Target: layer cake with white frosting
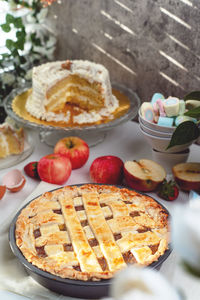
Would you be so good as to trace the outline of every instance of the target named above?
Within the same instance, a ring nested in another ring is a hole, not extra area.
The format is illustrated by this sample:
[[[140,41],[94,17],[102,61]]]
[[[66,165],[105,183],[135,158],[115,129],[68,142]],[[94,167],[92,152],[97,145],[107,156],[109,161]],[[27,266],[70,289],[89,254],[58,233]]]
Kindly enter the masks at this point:
[[[106,117],[112,118],[112,114],[118,107],[118,101],[112,93],[112,91],[109,74],[108,70],[103,65],[94,63],[89,61],[78,60],[66,61],[60,61],[50,62],[33,68],[32,81],[32,92],[27,100],[26,109],[30,114],[38,119],[49,121],[81,124],[98,122],[99,121]]]

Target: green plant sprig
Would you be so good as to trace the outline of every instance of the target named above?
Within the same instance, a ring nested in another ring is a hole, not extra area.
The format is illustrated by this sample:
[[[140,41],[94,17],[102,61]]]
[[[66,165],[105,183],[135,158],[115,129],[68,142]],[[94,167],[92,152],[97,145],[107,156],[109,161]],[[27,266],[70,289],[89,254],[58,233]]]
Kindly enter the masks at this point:
[[[197,107],[192,109],[184,113],[185,116],[187,116],[195,118],[198,120],[196,124],[192,121],[186,121],[179,124],[173,133],[169,144],[166,149],[168,149],[177,145],[181,145],[192,142],[193,141],[200,137],[200,121],[197,119],[200,119],[200,106]],[[184,98],[185,102],[187,100],[193,100],[200,101],[200,91],[193,91],[185,96]]]
[[[50,50],[54,51],[54,46],[48,46],[48,41],[53,37],[49,32],[37,35],[37,30],[33,29],[31,33],[26,31],[25,23],[30,23],[27,17],[15,16],[11,13],[7,13],[4,24],[0,25],[1,29],[8,34],[11,30],[15,30],[15,37],[13,40],[7,39],[5,43],[6,51],[0,55],[0,69],[3,71],[0,75],[0,104],[13,88],[17,87],[31,79],[31,77],[28,78],[27,74],[29,70],[31,70],[33,66],[50,59],[49,56]],[[25,0],[0,0],[1,1],[8,2],[12,10],[27,9],[27,14],[31,15],[31,24],[40,24],[41,10],[44,8],[40,0],[31,0],[33,1]],[[29,50],[25,52],[25,47],[26,43],[29,43]],[[41,48],[48,51],[40,51]]]

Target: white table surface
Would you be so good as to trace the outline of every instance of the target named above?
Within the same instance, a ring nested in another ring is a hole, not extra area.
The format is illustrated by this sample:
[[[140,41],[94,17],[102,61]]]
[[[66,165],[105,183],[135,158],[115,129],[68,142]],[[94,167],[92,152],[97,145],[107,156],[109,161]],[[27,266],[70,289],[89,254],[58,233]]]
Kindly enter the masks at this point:
[[[73,170],[69,179],[66,184],[75,184],[91,182],[89,175],[89,168],[94,159],[99,156],[108,155],[114,155],[120,157],[124,162],[128,160],[137,160],[143,158],[147,158],[152,159],[152,155],[151,148],[144,139],[142,134],[139,128],[138,123],[130,121],[115,128],[108,132],[103,142],[95,146],[90,148],[90,155],[86,164],[81,169]],[[184,274],[180,268],[178,268],[176,254],[172,253],[163,265],[161,271],[172,283],[183,290],[187,297],[187,300],[196,300],[200,298],[200,280]],[[26,183],[24,189],[16,193],[11,193],[7,191],[5,196],[0,202],[0,226],[5,223],[9,216],[16,212],[20,205],[34,190],[39,185],[40,181],[28,177],[24,174],[26,178]],[[33,136],[35,143],[35,148],[32,154],[24,161],[10,168],[6,169],[0,170],[0,185],[3,176],[10,170],[16,168],[20,170],[24,173],[23,169],[26,164],[31,161],[37,161],[42,157],[53,152],[53,148],[48,146],[44,143],[40,142],[39,136],[37,131],[33,131]],[[159,201],[171,212],[173,209],[174,203],[182,203],[188,201],[188,193],[180,192],[178,199],[173,202],[168,202],[161,199],[154,193],[149,194]],[[193,162],[200,162],[200,146],[193,144],[190,148],[190,153],[188,161]],[[51,190],[51,185],[47,183],[47,190]],[[5,300],[12,299],[4,297]],[[12,300],[18,297],[13,296]]]

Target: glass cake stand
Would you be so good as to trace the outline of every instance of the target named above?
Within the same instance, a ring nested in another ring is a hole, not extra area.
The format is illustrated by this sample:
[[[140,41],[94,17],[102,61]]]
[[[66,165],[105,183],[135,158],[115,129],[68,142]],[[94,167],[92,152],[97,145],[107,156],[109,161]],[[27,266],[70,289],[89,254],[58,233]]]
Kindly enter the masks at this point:
[[[18,123],[22,126],[25,127],[37,130],[39,131],[39,135],[41,142],[45,143],[49,146],[55,146],[56,142],[60,139],[67,136],[78,136],[83,139],[87,142],[89,146],[94,146],[103,141],[108,131],[136,117],[140,104],[140,100],[137,94],[131,90],[119,84],[113,83],[112,88],[118,91],[129,99],[130,103],[129,108],[124,114],[117,118],[106,123],[95,125],[80,126],[68,127],[64,127],[40,124],[33,122],[27,120],[20,116],[13,110],[12,106],[12,102],[15,97],[27,91],[31,88],[31,85],[27,85],[21,88],[15,89],[5,98],[4,105],[6,113]]]

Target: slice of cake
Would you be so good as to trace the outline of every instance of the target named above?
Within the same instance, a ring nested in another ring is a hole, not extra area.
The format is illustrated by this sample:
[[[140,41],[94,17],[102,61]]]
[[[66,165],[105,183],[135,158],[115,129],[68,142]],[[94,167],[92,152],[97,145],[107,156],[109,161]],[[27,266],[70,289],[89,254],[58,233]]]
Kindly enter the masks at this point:
[[[7,123],[6,122],[0,125],[0,158],[4,158],[10,155],[15,154],[20,154],[24,149],[24,132],[23,128],[16,129]]]
[[[58,122],[62,121],[68,123],[70,120],[74,123],[80,124],[97,122],[104,117],[110,117],[118,106],[118,101],[114,95],[112,95],[112,90],[108,70],[103,65],[94,63],[89,61],[75,60],[71,61],[59,61],[47,63],[33,68],[32,81],[32,93],[29,97],[26,104],[26,110],[33,116],[39,119]]]

